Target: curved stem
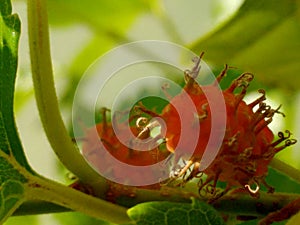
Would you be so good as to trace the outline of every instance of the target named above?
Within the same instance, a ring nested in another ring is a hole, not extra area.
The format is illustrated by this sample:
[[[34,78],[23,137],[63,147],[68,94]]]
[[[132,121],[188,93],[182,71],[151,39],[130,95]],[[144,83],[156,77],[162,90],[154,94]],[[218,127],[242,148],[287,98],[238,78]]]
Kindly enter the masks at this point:
[[[46,0],[28,0],[28,20],[29,40],[31,61],[32,73],[36,99],[42,123],[49,141],[56,154],[65,166],[80,179],[83,183],[87,183],[92,186],[97,193],[102,192],[105,188],[106,183],[87,163],[71,141],[60,114],[54,83],[51,59],[50,52],[49,35],[48,20],[47,15]],[[95,183],[96,180],[99,183]]]
[[[115,223],[127,223],[131,221],[127,214],[127,208],[123,207],[89,195],[83,193],[50,180],[36,176],[32,176],[28,179],[31,180],[25,186],[26,199],[31,200],[42,200],[44,206],[40,205],[43,209],[41,212],[45,213],[44,209],[47,207],[47,203],[44,202],[50,202],[58,205],[57,209],[64,211],[68,210],[66,208],[83,213],[89,216],[100,219],[108,221]],[[48,208],[50,212],[56,211],[54,207],[53,209],[53,204],[49,204]]]

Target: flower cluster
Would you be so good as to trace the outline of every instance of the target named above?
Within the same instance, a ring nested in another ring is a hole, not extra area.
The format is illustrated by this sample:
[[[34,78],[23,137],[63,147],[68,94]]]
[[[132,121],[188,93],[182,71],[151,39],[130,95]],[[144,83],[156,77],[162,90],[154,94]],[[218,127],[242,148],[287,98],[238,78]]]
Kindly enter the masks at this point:
[[[291,133],[287,131],[278,133],[278,138],[274,138],[274,134],[268,126],[275,114],[284,114],[279,111],[279,107],[274,109],[265,103],[266,98],[264,90],[259,90],[262,96],[248,105],[243,99],[254,76],[249,73],[244,73],[234,80],[228,88],[222,91],[222,97],[225,104],[225,125],[218,130],[211,130],[212,123],[218,121],[212,121],[213,108],[218,107],[217,98],[212,105],[207,97],[207,93],[214,97],[219,90],[219,83],[227,73],[228,65],[224,69],[212,84],[203,86],[199,85],[195,79],[199,75],[201,56],[195,59],[195,67],[191,70],[186,70],[184,74],[186,83],[181,93],[171,98],[169,104],[159,113],[147,108],[141,104],[135,107],[132,116],[127,123],[117,121],[118,127],[113,130],[112,123],[106,120],[106,110],[104,110],[102,122],[96,125],[96,128],[86,130],[83,146],[83,154],[91,164],[96,166],[101,171],[105,170],[115,176],[119,176],[120,171],[111,168],[110,162],[104,163],[97,163],[103,161],[104,153],[107,152],[121,162],[137,166],[145,166],[157,163],[168,157],[173,156],[174,161],[172,171],[166,171],[171,174],[166,184],[171,184],[175,180],[181,180],[181,185],[195,178],[199,180],[198,185],[200,194],[210,194],[215,198],[221,196],[234,187],[238,187],[248,191],[253,197],[258,195],[261,184],[265,185],[270,193],[275,190],[264,181],[268,171],[268,166],[275,154],[286,147],[296,143],[295,139],[290,139]],[[160,125],[165,134],[156,137],[142,146],[146,151],[135,150],[140,144],[139,140],[151,138],[151,130]],[[221,145],[216,149],[207,148],[212,132],[223,133]],[[206,166],[202,167],[205,162],[202,156],[207,152],[217,152],[213,161]],[[190,146],[191,141],[189,137],[195,137],[196,132],[196,143],[192,153],[186,151]],[[220,193],[216,187],[218,181],[226,182],[226,188]],[[191,99],[196,110],[188,110],[186,97]],[[164,121],[165,126],[156,121],[151,122],[151,118],[159,118]],[[145,176],[150,176],[153,171],[148,174],[138,174],[142,180]],[[195,131],[197,123],[200,127],[200,132]],[[182,130],[183,123],[189,129]],[[215,109],[214,113],[224,113]],[[100,139],[102,148],[97,144]],[[156,186],[162,184],[158,180]],[[129,123],[130,129],[125,129]],[[120,142],[120,136],[125,142]],[[122,179],[129,179],[129,175]],[[184,161],[184,165],[179,164]]]

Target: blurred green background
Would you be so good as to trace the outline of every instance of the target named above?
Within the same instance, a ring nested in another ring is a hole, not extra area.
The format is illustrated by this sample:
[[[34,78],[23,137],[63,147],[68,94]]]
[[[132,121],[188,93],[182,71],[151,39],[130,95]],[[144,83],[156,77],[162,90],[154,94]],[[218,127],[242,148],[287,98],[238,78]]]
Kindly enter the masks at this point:
[[[205,52],[204,59],[216,73],[222,69],[225,63],[236,67],[241,71],[254,72],[255,80],[251,85],[247,99],[252,100],[258,96],[256,90],[260,88],[266,89],[269,102],[273,107],[283,104],[281,110],[287,115],[286,119],[277,114],[275,120],[271,125],[275,131],[288,129],[292,131],[294,138],[300,140],[300,119],[298,115],[300,111],[299,73],[300,69],[300,6],[299,1],[273,1],[269,0],[259,1],[248,1],[238,10],[243,3],[243,0],[153,0],[109,0],[87,0],[83,1],[75,0],[48,0],[51,46],[56,86],[63,115],[66,124],[70,124],[72,111],[72,99],[77,83],[89,65],[97,58],[114,47],[126,43],[139,40],[160,40],[173,42],[188,47],[196,53]],[[65,170],[52,151],[44,133],[38,115],[33,93],[30,68],[27,28],[26,1],[13,0],[13,12],[18,13],[21,19],[22,27],[19,55],[19,65],[16,91],[15,108],[17,115],[17,124],[30,165],[42,175],[64,183],[68,182]],[[56,215],[48,215],[11,218],[4,224],[41,224],[45,225],[66,224],[103,224],[95,220],[76,213],[63,213]],[[300,152],[297,144],[278,154],[280,158],[300,170]]]

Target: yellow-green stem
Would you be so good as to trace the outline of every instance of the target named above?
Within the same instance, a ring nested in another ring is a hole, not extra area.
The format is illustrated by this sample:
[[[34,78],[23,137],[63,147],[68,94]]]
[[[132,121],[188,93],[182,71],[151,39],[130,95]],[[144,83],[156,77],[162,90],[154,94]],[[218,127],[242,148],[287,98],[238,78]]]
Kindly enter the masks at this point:
[[[127,223],[131,221],[127,215],[127,208],[111,203],[101,199],[97,198],[91,196],[57,183],[53,181],[49,180],[36,176],[31,176],[29,183],[25,187],[26,198],[29,200],[33,200],[35,199],[53,203],[70,209],[76,211],[83,213],[89,216],[107,221],[114,223]]]
[[[89,166],[80,153],[75,147],[70,138],[60,114],[54,82],[53,74],[50,51],[49,34],[46,0],[28,0],[28,21],[29,39],[31,62],[33,80],[36,99],[42,123],[49,141],[53,149],[63,164],[84,183],[87,183],[93,187],[97,193],[103,193],[106,182]]]

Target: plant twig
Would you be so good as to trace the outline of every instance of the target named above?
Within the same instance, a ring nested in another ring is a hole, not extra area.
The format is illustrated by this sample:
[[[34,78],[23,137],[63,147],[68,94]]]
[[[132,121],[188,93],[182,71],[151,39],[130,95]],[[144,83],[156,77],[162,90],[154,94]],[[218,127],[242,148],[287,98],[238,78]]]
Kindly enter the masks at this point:
[[[80,212],[92,217],[109,221],[115,223],[127,223],[131,221],[127,214],[127,208],[120,206],[104,200],[83,193],[74,189],[65,186],[50,180],[40,177],[26,174],[29,178],[29,182],[24,186],[25,190],[25,198],[34,202],[31,209],[26,205],[25,210],[31,214],[35,212],[30,211],[36,209],[40,213],[46,213],[46,209],[50,212],[66,211],[66,208],[72,210]],[[37,204],[36,200],[41,200],[41,204]],[[40,206],[42,210],[35,207]],[[54,207],[53,203],[58,205]],[[52,203],[45,203],[50,202]]]
[[[246,216],[251,216],[259,218],[263,218],[270,213],[277,211],[296,199],[300,198],[300,194],[282,193],[269,194],[264,192],[261,193],[260,198],[254,198],[247,194],[241,192],[239,193],[235,193],[227,194],[212,204],[220,212]],[[135,191],[135,195],[123,196],[117,199],[118,203],[130,207],[143,202],[158,201],[162,201],[183,202],[187,203],[191,202],[190,198],[195,197],[201,200],[205,201],[206,199],[201,198],[193,193],[172,188],[160,190],[150,190],[138,189]],[[15,216],[20,215],[25,215],[43,213],[64,212],[69,210],[69,209],[50,203],[39,201],[29,201],[20,206],[18,210],[14,214]]]
[[[54,83],[52,66],[50,53],[49,34],[46,0],[28,0],[28,21],[29,39],[31,62],[33,80],[36,99],[42,123],[49,141],[53,149],[58,157],[66,167],[80,179],[83,183],[87,183],[100,193],[105,189],[106,182],[90,167],[79,152],[75,147],[70,138],[66,129],[60,113]]]

